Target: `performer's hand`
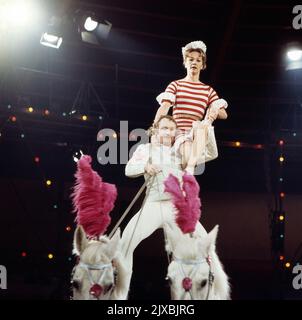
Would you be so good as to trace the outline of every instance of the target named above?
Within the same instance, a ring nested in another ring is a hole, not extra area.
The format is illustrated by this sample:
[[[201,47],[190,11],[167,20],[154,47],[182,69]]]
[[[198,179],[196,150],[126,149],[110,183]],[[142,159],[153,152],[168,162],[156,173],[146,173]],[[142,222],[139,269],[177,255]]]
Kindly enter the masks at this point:
[[[219,111],[219,109],[211,107],[210,107],[208,112],[207,119],[211,121],[212,124],[216,119],[217,119]]]
[[[215,100],[217,101],[212,102],[208,109],[207,116],[208,119],[212,122],[218,118],[219,119],[227,119],[227,117],[228,117],[225,109],[228,107],[228,104],[226,100],[222,99]]]
[[[217,119],[221,119],[224,120],[228,118],[228,115],[225,109],[223,108],[219,109],[219,110]]]
[[[195,165],[190,165],[192,164],[188,165],[187,165],[185,169],[185,171],[189,174],[194,175],[194,173]]]
[[[162,171],[161,170],[158,166],[157,166],[153,164],[147,163],[145,167],[145,172],[150,175],[152,176],[157,174]]]

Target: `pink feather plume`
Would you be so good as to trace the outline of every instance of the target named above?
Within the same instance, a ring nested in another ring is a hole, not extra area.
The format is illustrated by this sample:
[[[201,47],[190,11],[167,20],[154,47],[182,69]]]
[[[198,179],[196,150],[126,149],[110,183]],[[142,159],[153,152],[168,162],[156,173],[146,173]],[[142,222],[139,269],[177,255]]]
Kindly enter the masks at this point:
[[[103,182],[101,177],[91,167],[91,157],[85,154],[77,163],[77,171],[75,175],[76,180],[73,191],[71,196],[74,209],[76,213],[76,222],[82,226],[89,237],[97,237],[105,233],[109,224],[110,224],[111,220],[109,213],[112,211],[117,195],[117,191],[115,185]]]
[[[165,188],[165,192],[170,193],[172,197],[172,201],[177,211],[176,216],[176,222],[183,233],[189,233],[194,232],[197,222],[200,218],[201,214],[201,202],[199,196],[199,185],[194,176],[189,174],[185,173],[183,177],[183,191],[181,188],[178,178],[171,174],[169,176],[164,182]]]

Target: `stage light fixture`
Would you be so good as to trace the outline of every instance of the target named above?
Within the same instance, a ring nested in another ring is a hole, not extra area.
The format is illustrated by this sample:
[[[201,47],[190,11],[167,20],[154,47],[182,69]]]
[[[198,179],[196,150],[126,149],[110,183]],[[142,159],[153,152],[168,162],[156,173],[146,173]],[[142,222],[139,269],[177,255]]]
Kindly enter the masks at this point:
[[[97,45],[103,40],[106,40],[108,37],[112,27],[112,23],[106,20],[104,20],[99,17],[93,12],[89,12],[85,11],[85,12],[78,10],[76,13],[74,20],[76,22],[82,41],[92,44]]]
[[[43,33],[41,38],[40,40],[40,44],[49,47],[58,49],[61,45],[63,41],[63,37],[61,35],[60,30],[61,22],[61,18],[53,16],[50,20],[49,24],[48,24],[46,32]]]
[[[98,22],[94,20],[89,16],[90,17],[87,17],[84,24],[84,29],[85,27],[86,31],[90,31],[90,32],[96,29],[98,25]]]
[[[40,44],[42,44],[42,45],[58,49],[62,43],[63,39],[63,38],[56,35],[45,33],[44,32],[40,40]]]
[[[295,42],[287,45],[286,56],[286,70],[293,70],[302,69],[302,45],[299,43]]]

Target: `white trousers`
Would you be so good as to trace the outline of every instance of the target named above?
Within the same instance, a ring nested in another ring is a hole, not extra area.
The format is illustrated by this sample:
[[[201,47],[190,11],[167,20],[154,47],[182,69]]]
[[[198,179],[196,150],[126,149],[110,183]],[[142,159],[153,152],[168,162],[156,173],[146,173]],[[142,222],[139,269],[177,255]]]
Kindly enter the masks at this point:
[[[150,236],[156,230],[164,227],[164,224],[168,224],[172,227],[177,227],[175,220],[175,209],[170,199],[162,201],[146,201],[143,209],[134,215],[122,233],[122,251],[124,256],[125,268],[127,271],[126,281],[127,285],[127,296],[129,289],[132,275],[133,259],[133,253],[140,242]],[[195,232],[204,237],[207,233],[203,227],[199,221],[196,226]],[[124,299],[127,299],[125,295]]]

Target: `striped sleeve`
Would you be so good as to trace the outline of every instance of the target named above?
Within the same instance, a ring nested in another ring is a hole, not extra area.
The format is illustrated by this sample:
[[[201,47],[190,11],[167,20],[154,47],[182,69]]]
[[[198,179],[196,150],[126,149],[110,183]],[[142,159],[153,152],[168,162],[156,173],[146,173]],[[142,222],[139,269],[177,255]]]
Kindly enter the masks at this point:
[[[172,81],[167,87],[166,90],[159,95],[157,96],[156,100],[157,100],[159,104],[161,104],[166,101],[171,103],[173,105],[175,102],[176,98],[177,86],[176,81]]]
[[[175,95],[177,91],[177,86],[176,81],[174,81],[170,83],[167,87],[165,91],[166,92],[167,92],[171,93]]]
[[[219,98],[215,90],[214,89],[210,87],[209,96],[208,105],[209,105],[215,101],[219,99]]]

